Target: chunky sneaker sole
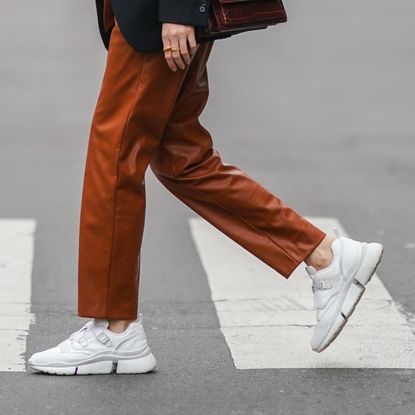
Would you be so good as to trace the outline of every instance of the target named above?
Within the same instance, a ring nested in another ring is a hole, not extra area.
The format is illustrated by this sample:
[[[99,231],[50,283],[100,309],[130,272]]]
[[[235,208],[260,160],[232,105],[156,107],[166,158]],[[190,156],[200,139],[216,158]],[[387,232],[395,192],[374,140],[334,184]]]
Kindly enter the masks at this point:
[[[140,374],[149,372],[156,368],[156,360],[152,353],[150,353],[145,356],[128,359],[112,359],[108,357],[103,360],[91,362],[91,361],[80,364],[76,366],[46,366],[33,364],[30,359],[28,361],[30,368],[38,372],[40,372],[57,375],[78,375],[101,374]]]
[[[371,279],[377,268],[382,258],[383,252],[383,246],[378,243],[362,243],[363,253],[360,265],[359,266],[344,286],[343,291],[335,317],[330,325],[324,338],[317,341],[314,337],[311,341],[312,349],[317,352],[322,352],[335,340],[346,324],[348,320],[353,313],[365,290],[365,287]]]

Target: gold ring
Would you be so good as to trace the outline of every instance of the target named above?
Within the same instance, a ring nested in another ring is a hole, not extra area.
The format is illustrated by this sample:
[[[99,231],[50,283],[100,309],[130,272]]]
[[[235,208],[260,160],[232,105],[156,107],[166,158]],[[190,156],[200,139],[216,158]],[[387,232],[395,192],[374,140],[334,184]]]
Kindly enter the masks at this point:
[[[170,45],[165,47],[164,46],[163,51],[165,51],[172,50],[170,51],[174,52],[178,50],[180,49],[178,48],[174,48]]]

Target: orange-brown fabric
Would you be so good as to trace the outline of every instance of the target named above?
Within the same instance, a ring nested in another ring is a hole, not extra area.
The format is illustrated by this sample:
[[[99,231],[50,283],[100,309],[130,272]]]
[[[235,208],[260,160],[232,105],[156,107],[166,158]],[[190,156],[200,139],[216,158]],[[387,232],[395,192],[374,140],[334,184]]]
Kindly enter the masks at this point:
[[[206,64],[214,42],[201,43],[191,63],[185,70],[171,71],[167,65],[162,51],[140,52],[130,47],[115,24],[111,38],[106,69],[92,124],[86,161],[80,223],[78,291],[78,315],[85,317],[133,319],[137,317],[140,271],[140,254],[144,227],[146,203],[144,175],[148,165],[164,186],[178,198],[240,245],[287,278],[324,238],[325,234],[285,204],[273,194],[235,166],[223,163],[219,153],[213,146],[211,135],[200,123],[198,118],[208,99],[208,80]]]

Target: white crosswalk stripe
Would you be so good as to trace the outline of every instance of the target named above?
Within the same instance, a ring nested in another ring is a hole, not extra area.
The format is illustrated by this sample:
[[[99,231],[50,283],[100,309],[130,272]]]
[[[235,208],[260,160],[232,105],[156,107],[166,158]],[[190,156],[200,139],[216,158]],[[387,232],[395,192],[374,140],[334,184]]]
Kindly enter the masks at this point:
[[[34,220],[0,220],[0,371],[7,371],[20,372],[25,371],[25,362],[26,340],[30,324],[34,322],[34,315],[30,312],[31,302],[31,280],[34,251],[34,235],[36,224]]]
[[[415,368],[415,338],[405,318],[398,310],[395,303],[377,275],[374,275],[349,322],[334,343],[321,353],[313,352],[309,344],[314,329],[315,317],[310,279],[306,274],[303,266],[298,267],[288,281],[199,216],[190,219],[191,233],[207,276],[222,332],[230,350],[236,369],[287,368]],[[307,218],[330,235],[336,225],[342,235],[348,236],[337,220],[333,218]]]

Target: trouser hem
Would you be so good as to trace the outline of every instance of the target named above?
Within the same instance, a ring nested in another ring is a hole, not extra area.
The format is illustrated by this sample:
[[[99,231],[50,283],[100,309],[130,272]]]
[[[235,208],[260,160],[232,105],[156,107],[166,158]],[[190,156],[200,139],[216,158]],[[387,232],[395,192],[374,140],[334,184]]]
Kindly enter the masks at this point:
[[[80,317],[98,318],[109,319],[124,319],[133,320],[138,317],[138,310],[136,307],[114,306],[108,309],[107,307],[92,307],[90,305],[86,306],[79,306],[78,308],[77,315]]]
[[[300,256],[299,254],[297,261],[291,263],[291,267],[289,267],[282,271],[279,271],[284,278],[288,279],[294,272],[299,265],[304,262],[305,259],[313,252],[326,236],[326,233],[322,231],[318,228],[315,228],[315,240],[313,235],[312,237],[315,242],[308,245],[308,249],[304,250]]]

